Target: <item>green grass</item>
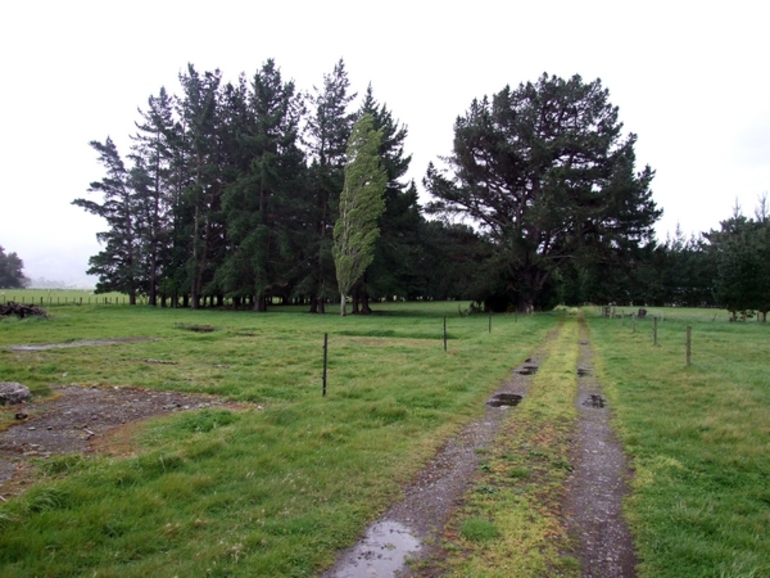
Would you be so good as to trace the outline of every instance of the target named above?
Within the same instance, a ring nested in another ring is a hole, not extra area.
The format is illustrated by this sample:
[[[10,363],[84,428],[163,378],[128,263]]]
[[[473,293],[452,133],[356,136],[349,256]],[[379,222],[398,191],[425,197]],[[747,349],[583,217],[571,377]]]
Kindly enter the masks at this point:
[[[0,319],[0,346],[142,336],[149,341],[31,352],[0,351],[0,380],[25,382],[39,395],[47,395],[55,384],[72,383],[214,393],[245,404],[242,409],[213,409],[152,420],[137,431],[132,451],[123,457],[61,456],[38,462],[39,483],[0,506],[0,576],[312,576],[324,567],[399,495],[399,490],[454,430],[482,413],[486,397],[565,317],[564,312],[530,317],[494,316],[491,335],[485,317],[459,317],[455,304],[381,304],[373,317],[312,316],[304,308],[274,307],[266,314],[97,306],[52,306],[50,319]],[[755,321],[730,324],[722,311],[648,308],[648,316],[658,316],[658,347],[652,344],[652,319],[636,320],[599,318],[597,309],[587,310],[596,355],[594,362],[634,468],[633,494],[626,504],[641,562],[640,577],[770,577],[770,430],[767,361],[770,350],[770,327]],[[577,323],[568,318],[545,363],[498,445],[484,453],[483,462],[465,508],[457,512],[448,549],[458,557],[446,567],[457,575],[508,576],[515,562],[517,576],[579,573],[577,560],[561,553],[569,550],[557,509],[569,467],[566,451],[572,425]],[[328,397],[320,397],[323,333],[329,333]],[[685,367],[685,325],[693,326],[692,366]],[[444,315],[448,317],[448,353],[441,342]],[[215,327],[209,334],[189,330],[190,325]]]
[[[753,321],[728,324],[726,312],[674,309],[654,311],[664,319],[658,325],[658,347],[652,345],[652,320],[638,320],[635,334],[627,320],[622,327],[619,319],[590,318],[592,339],[599,352],[597,363],[600,380],[604,384],[635,471],[632,497],[626,503],[641,561],[641,577],[743,577],[770,576],[770,392],[767,370],[770,350],[770,326]],[[685,366],[685,325],[692,326],[692,366]]]
[[[399,490],[461,424],[483,413],[485,399],[512,367],[522,362],[560,318],[558,314],[529,317],[495,316],[491,335],[486,317],[458,317],[456,304],[420,304],[377,305],[380,314],[369,317],[312,316],[302,308],[274,308],[266,314],[117,307],[58,306],[50,319],[0,320],[0,346],[126,337],[148,337],[151,341],[28,352],[0,351],[0,373],[4,380],[26,383],[41,396],[58,383],[98,384],[218,394],[246,404],[242,410],[213,409],[152,420],[138,431],[133,454],[126,457],[66,456],[39,462],[42,480],[23,494],[0,506],[0,576],[310,576],[332,562],[337,550],[352,543],[366,525],[399,496]],[[329,333],[328,396],[320,397],[323,333]],[[444,353],[442,340],[443,317],[448,315],[449,351]],[[216,331],[201,334],[184,328],[193,325],[211,325]],[[148,359],[171,361],[175,364],[146,363]]]
[[[546,346],[545,359],[533,379],[526,397],[507,417],[493,446],[486,452],[472,489],[466,494],[462,506],[453,515],[441,544],[446,558],[435,563],[441,566],[442,575],[455,577],[476,576],[493,577],[578,576],[580,567],[574,558],[564,555],[570,548],[565,522],[559,514],[564,495],[564,484],[571,470],[568,458],[576,414],[573,404],[577,386],[578,322],[572,314],[565,321],[558,336]]]

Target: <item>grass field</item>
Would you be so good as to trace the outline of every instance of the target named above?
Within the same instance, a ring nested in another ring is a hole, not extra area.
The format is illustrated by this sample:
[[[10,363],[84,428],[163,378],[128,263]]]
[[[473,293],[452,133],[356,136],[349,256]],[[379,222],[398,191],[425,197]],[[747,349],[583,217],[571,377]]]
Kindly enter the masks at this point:
[[[399,495],[399,489],[461,424],[482,414],[487,395],[567,317],[563,311],[527,317],[495,316],[489,333],[487,316],[458,317],[456,304],[381,304],[373,317],[312,316],[297,308],[274,308],[266,314],[71,305],[51,308],[51,319],[0,319],[0,346],[142,336],[153,341],[29,352],[0,351],[0,380],[24,382],[43,397],[58,383],[140,387],[217,394],[245,404],[242,410],[213,409],[152,420],[138,430],[133,453],[123,458],[66,456],[38,462],[42,482],[0,506],[0,576],[313,576]],[[676,309],[649,309],[659,317],[657,347],[652,344],[652,320],[608,319],[587,307],[597,369],[634,467],[633,494],[627,505],[645,577],[770,577],[770,388],[767,375],[770,327],[757,322],[729,323],[725,312]],[[568,329],[551,347],[552,355],[531,395],[549,408],[535,412],[525,399],[516,411],[522,420],[543,433],[546,421],[558,426],[537,452],[564,452],[564,429],[574,416],[569,403],[575,361],[574,330]],[[495,576],[493,565],[516,547],[507,537],[518,520],[532,519],[525,502],[513,495],[510,516],[491,527],[478,515],[461,530],[484,547],[485,556],[455,567]],[[329,333],[329,395],[321,397],[322,334]],[[531,577],[557,562],[568,573],[575,563],[543,550],[546,559],[533,561]],[[549,534],[546,525],[521,524],[520,543]],[[515,482],[528,477],[515,456],[500,455]],[[692,366],[685,367],[685,325],[693,326]],[[448,352],[442,348],[443,317],[448,316]],[[189,331],[194,324],[214,327],[210,333]],[[176,365],[142,363],[147,358],[174,361]]]
[[[105,458],[58,458],[39,464],[47,479],[0,508],[0,576],[196,576],[309,576],[333,560],[336,550],[351,543],[365,525],[397,497],[400,488],[462,422],[482,413],[486,396],[553,327],[558,314],[527,318],[495,317],[489,334],[487,317],[458,317],[456,304],[419,306],[392,304],[373,317],[313,316],[292,307],[261,315],[213,311],[156,310],[124,307],[59,307],[52,310],[52,319],[5,319],[0,324],[0,345],[138,336],[152,337],[155,341],[31,352],[0,351],[0,372],[3,380],[24,382],[43,396],[57,383],[124,385],[216,394],[255,405],[241,411],[214,410],[153,420],[138,434],[136,456],[120,460]],[[321,398],[323,333],[329,332],[328,396]],[[448,315],[448,352],[441,341],[444,315]],[[217,330],[207,333],[188,331],[189,325],[210,325]],[[147,358],[175,361],[176,365],[142,363]]]
[[[634,466],[633,494],[627,506],[642,563],[641,575],[652,577],[749,577],[770,576],[770,375],[770,326],[758,322],[726,323],[727,312],[668,309],[648,312],[664,318],[658,325],[658,346],[653,346],[652,319],[638,320],[635,333],[628,320],[591,317],[592,340],[599,353],[600,378],[605,386],[617,416],[616,422]],[[687,325],[692,326],[692,365],[686,367],[685,338]]]

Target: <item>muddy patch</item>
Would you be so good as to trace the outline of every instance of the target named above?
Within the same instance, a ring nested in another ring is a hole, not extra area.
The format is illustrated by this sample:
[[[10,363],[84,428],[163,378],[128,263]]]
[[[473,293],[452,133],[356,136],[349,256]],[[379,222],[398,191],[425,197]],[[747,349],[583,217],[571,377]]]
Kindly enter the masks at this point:
[[[576,465],[575,472],[568,484],[568,496],[565,507],[569,533],[579,545],[579,550],[574,553],[580,557],[582,564],[582,576],[593,578],[629,578],[635,576],[636,559],[630,532],[622,515],[622,500],[628,492],[626,481],[630,474],[621,445],[610,426],[610,415],[599,383],[593,375],[592,352],[584,321],[581,330],[578,393],[576,404],[580,417],[578,438],[570,461]]]
[[[188,410],[227,405],[225,401],[214,397],[127,387],[117,387],[83,386],[72,384],[55,387],[53,396],[45,400],[28,403],[15,410],[20,418],[4,431],[0,431],[0,495],[7,496],[16,493],[12,483],[15,472],[31,457],[45,458],[55,454],[92,451],[95,446],[101,446],[113,429],[154,416]]]
[[[539,366],[537,365],[525,364],[515,371],[520,375],[529,376],[533,375],[538,372]]]
[[[109,345],[114,344],[129,343],[147,341],[152,341],[152,338],[140,337],[129,337],[127,338],[104,339],[96,340],[77,340],[60,343],[50,344],[37,344],[17,345],[2,347],[0,349],[3,349],[20,352],[27,352],[44,351],[48,350],[88,346]]]
[[[510,407],[517,406],[522,401],[523,397],[522,395],[508,392],[503,392],[493,395],[492,398],[486,404],[492,407],[501,407],[505,406]]]

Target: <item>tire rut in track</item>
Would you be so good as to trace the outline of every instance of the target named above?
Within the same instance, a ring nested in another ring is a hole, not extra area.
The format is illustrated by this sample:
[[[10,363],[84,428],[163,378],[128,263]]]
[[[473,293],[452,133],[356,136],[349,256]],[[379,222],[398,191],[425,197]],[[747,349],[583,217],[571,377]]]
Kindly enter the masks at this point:
[[[585,320],[581,318],[580,349],[578,372],[578,392],[576,404],[579,416],[578,430],[572,461],[576,466],[575,472],[569,482],[565,510],[568,531],[580,548],[577,554],[582,561],[582,576],[586,578],[631,578],[635,576],[636,559],[631,535],[622,513],[622,500],[628,492],[627,481],[630,474],[622,446],[610,426],[610,409],[594,372],[593,353]]]

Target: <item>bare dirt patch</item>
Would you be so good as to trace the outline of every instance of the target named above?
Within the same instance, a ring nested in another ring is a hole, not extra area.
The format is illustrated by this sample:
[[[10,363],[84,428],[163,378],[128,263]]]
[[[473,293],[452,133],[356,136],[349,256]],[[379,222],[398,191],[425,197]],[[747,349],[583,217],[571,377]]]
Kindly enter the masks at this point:
[[[16,406],[12,410],[19,419],[4,431],[0,431],[0,497],[17,494],[30,480],[29,458],[45,458],[52,455],[76,452],[115,451],[121,454],[121,445],[131,430],[131,425],[150,417],[181,411],[226,405],[225,401],[214,397],[127,387],[82,386],[72,384],[54,387],[54,395],[46,399]]]

